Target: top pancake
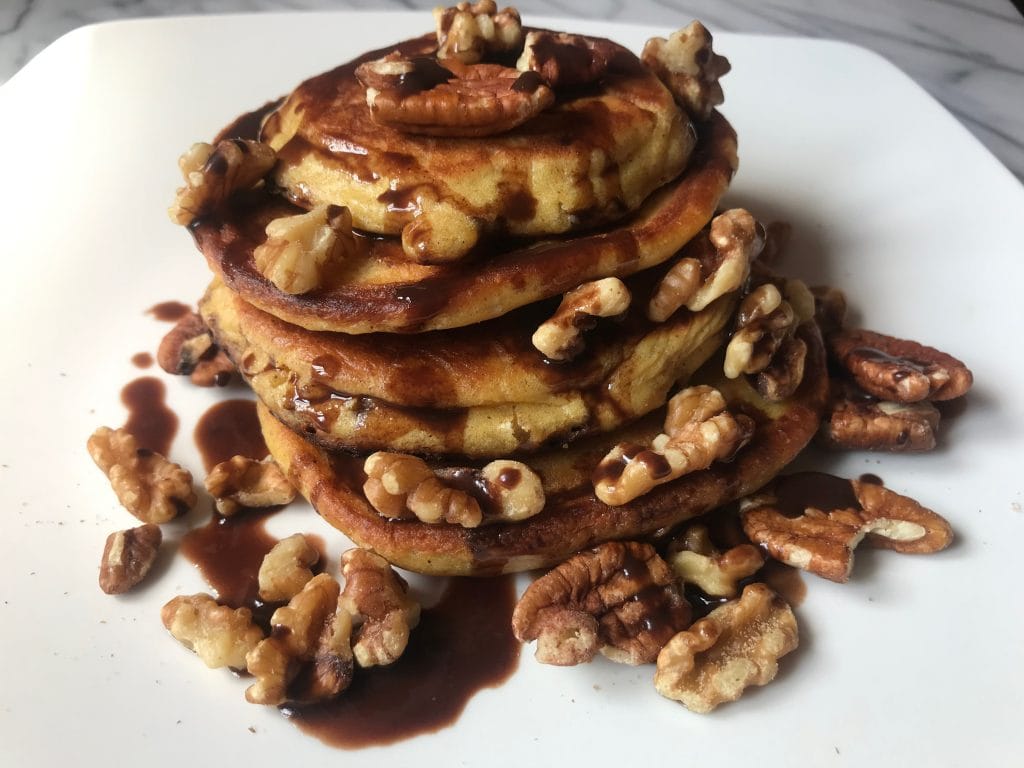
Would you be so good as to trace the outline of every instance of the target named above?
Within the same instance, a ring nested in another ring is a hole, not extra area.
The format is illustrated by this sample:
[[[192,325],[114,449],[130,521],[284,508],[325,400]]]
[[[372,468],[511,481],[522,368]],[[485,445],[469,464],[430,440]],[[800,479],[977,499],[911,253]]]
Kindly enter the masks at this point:
[[[362,252],[346,261],[326,285],[308,294],[292,295],[279,290],[261,275],[253,263],[252,250],[266,239],[264,227],[271,219],[302,212],[278,196],[263,190],[237,197],[222,211],[194,220],[190,228],[211,269],[234,291],[250,303],[280,319],[311,330],[353,333],[387,332],[408,333],[460,327],[497,317],[519,307],[561,294],[587,281],[609,276],[627,276],[666,261],[706,225],[727,188],[737,165],[735,131],[717,111],[699,129],[699,141],[685,172],[650,196],[639,209],[610,230],[547,240],[527,246],[513,240],[486,243],[471,261],[436,265],[419,264],[407,259],[398,240],[391,237],[362,237]],[[248,122],[243,119],[221,133],[222,138],[244,133]]]
[[[300,84],[263,124],[261,138],[277,151],[278,162],[273,178],[291,200],[306,208],[325,203],[349,206],[356,227],[374,233],[397,234],[416,217],[444,203],[483,225],[484,230],[526,236],[558,234],[607,224],[638,208],[650,194],[683,171],[694,144],[693,128],[666,88],[632,53],[616,44],[612,65],[598,85],[559,92],[556,104],[514,130],[482,138],[438,138],[409,134],[374,121],[366,102],[366,90],[354,74],[358,65],[396,51],[409,58],[436,54],[437,38],[432,33],[372,52]]]

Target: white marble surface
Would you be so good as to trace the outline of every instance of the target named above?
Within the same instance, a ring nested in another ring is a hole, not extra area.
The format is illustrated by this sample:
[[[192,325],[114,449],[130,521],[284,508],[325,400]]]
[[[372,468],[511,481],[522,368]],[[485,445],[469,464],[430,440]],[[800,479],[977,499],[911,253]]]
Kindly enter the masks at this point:
[[[698,17],[714,30],[830,38],[848,41],[876,51],[900,67],[940,101],[1019,178],[1024,179],[1024,19],[1010,0],[817,0],[686,0],[521,0],[515,4],[523,14],[569,16],[651,23],[672,28]],[[0,83],[6,80],[34,55],[65,32],[85,24],[125,18],[181,14],[334,9],[430,9],[441,0],[127,0],[0,0]]]

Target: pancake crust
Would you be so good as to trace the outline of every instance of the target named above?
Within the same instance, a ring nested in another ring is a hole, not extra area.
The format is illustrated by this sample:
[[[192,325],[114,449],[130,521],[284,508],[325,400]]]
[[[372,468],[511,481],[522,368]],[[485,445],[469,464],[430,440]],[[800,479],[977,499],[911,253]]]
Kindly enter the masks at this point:
[[[545,443],[613,429],[664,404],[672,384],[688,378],[720,346],[737,300],[728,294],[697,314],[682,309],[665,323],[650,323],[643,314],[652,275],[643,275],[632,281],[638,302],[624,321],[607,320],[589,336],[591,347],[573,363],[553,364],[531,345],[530,336],[548,309],[529,307],[480,326],[409,336],[378,334],[361,336],[305,331],[250,306],[216,280],[200,303],[200,311],[220,346],[230,355],[259,397],[277,417],[326,448],[368,451],[385,449],[422,454],[453,453],[481,456],[536,450]]]
[[[652,437],[661,427],[657,414],[622,431],[531,458],[528,463],[542,476],[548,503],[539,515],[519,523],[484,526],[473,529],[408,521],[386,521],[368,504],[360,489],[364,478],[361,458],[327,453],[310,444],[276,420],[264,406],[259,409],[261,425],[271,454],[293,483],[323,517],[360,546],[370,548],[401,567],[429,574],[488,575],[551,566],[582,549],[608,540],[645,538],[756,490],[773,477],[801,451],[817,430],[828,386],[821,336],[813,325],[805,324],[799,331],[809,348],[804,380],[794,397],[776,405],[764,402],[744,379],[729,381],[721,378],[720,358],[712,361],[697,377],[720,388],[732,407],[754,417],[757,423],[753,440],[731,461],[659,486],[640,498],[619,507],[609,507],[594,497],[588,478],[609,447],[622,438]]]
[[[261,136],[279,153],[274,180],[296,203],[307,208],[326,202],[350,207],[356,227],[378,233],[397,234],[416,217],[446,203],[491,230],[522,236],[552,235],[606,224],[637,208],[653,191],[680,174],[693,148],[694,130],[665,87],[629,50],[608,41],[615,51],[612,67],[598,85],[566,93],[558,103],[514,130],[484,138],[434,138],[409,134],[372,120],[366,100],[366,90],[354,75],[359,63],[380,58],[395,50],[409,58],[436,54],[437,36],[430,34],[375,51],[300,84],[263,124]]]
[[[400,240],[389,237],[361,237],[362,253],[348,260],[324,287],[304,295],[285,294],[264,278],[253,265],[252,250],[265,240],[265,225],[274,218],[302,212],[281,198],[263,191],[239,196],[220,214],[195,220],[190,228],[212,271],[247,301],[287,322],[310,329],[358,334],[374,332],[411,333],[465,326],[500,316],[516,308],[563,293],[586,281],[611,276],[625,277],[668,260],[707,224],[726,189],[737,166],[735,133],[725,118],[716,112],[704,126],[695,153],[685,173],[650,196],[640,208],[611,230],[575,237],[543,241],[527,246],[510,241],[486,244],[471,262],[442,265],[421,265],[406,259]]]

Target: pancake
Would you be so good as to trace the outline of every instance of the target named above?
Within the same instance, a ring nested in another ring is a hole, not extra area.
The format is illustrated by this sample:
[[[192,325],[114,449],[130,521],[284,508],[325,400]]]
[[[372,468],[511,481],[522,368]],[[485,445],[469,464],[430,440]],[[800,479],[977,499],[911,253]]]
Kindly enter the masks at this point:
[[[638,210],[611,229],[575,237],[550,239],[528,244],[512,240],[484,243],[472,261],[426,266],[407,259],[398,238],[361,235],[359,253],[346,261],[320,289],[296,296],[282,292],[260,274],[253,263],[252,250],[266,239],[264,229],[270,220],[302,211],[266,189],[236,196],[223,211],[194,220],[189,228],[213,272],[246,301],[285,321],[311,330],[344,332],[354,334],[377,332],[412,333],[465,326],[498,317],[519,307],[563,293],[587,281],[605,277],[630,275],[668,260],[708,223],[737,166],[735,133],[722,115],[714,113],[704,127],[686,172],[651,195]]]
[[[372,549],[396,565],[425,574],[488,575],[551,566],[586,547],[614,539],[630,540],[648,537],[758,489],[791,461],[815,434],[826,399],[828,383],[821,337],[813,324],[803,324],[798,333],[809,346],[804,379],[794,396],[777,404],[764,401],[744,378],[726,381],[721,374],[721,357],[713,358],[693,379],[719,387],[732,409],[747,414],[757,422],[753,438],[730,463],[722,463],[659,486],[643,496],[616,508],[607,506],[594,497],[590,477],[599,460],[620,440],[648,441],[661,429],[663,412],[657,412],[623,430],[529,457],[527,463],[541,476],[548,502],[540,514],[518,523],[487,525],[472,529],[410,521],[386,521],[369,504],[360,490],[364,479],[361,458],[323,451],[288,429],[263,406],[258,409],[264,436],[273,458],[324,519],[360,546]]]
[[[736,302],[735,294],[724,296],[697,314],[682,308],[665,323],[652,323],[642,314],[657,275],[644,274],[633,279],[634,308],[622,321],[608,320],[586,336],[590,347],[572,363],[552,363],[531,345],[531,334],[554,308],[547,305],[528,307],[493,321],[468,328],[406,336],[375,334],[358,336],[302,330],[254,308],[216,280],[200,303],[200,311],[219,345],[235,361],[246,380],[275,416],[327,449],[368,451],[384,449],[421,454],[451,453],[484,456],[536,450],[547,442],[572,440],[587,433],[614,429],[664,404],[672,384],[688,378],[721,344]]]
[[[693,128],[660,80],[626,49],[608,41],[601,41],[613,48],[612,65],[599,84],[569,91],[553,106],[513,130],[483,138],[437,138],[410,134],[377,122],[371,117],[364,85],[354,75],[358,64],[398,51],[408,59],[436,54],[438,38],[432,33],[367,54],[299,85],[264,123],[261,135],[279,154],[273,179],[285,194],[304,208],[326,203],[349,206],[356,228],[378,233],[397,234],[416,217],[448,205],[489,230],[520,236],[551,235],[604,225],[639,207],[652,192],[682,172],[694,144]]]

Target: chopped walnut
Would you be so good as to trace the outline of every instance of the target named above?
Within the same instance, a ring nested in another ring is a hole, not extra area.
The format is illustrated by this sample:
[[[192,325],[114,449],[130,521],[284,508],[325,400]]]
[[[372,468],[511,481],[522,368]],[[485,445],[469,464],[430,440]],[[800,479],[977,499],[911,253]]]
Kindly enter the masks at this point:
[[[840,450],[875,450],[899,452],[923,452],[935,448],[940,415],[936,407],[927,401],[905,404],[879,400],[861,391],[854,385],[844,382],[833,382],[833,392],[819,432],[819,440],[827,447]]]
[[[658,656],[654,685],[661,695],[679,701],[693,712],[708,713],[720,704],[738,699],[749,685],[765,685],[776,677],[779,659],[798,646],[798,629],[794,615],[784,600],[763,584],[751,584],[746,587],[739,599],[727,602],[671,639]]]
[[[316,207],[306,213],[273,219],[266,227],[267,239],[253,250],[254,263],[260,273],[283,292],[295,295],[307,293],[323,286],[327,275],[348,257],[357,252],[357,244],[352,231],[352,217],[347,207],[324,204]]]
[[[755,574],[764,565],[764,559],[757,547],[750,544],[738,545],[722,553],[712,543],[706,525],[696,524],[689,527],[677,541],[681,547],[667,558],[677,577],[686,583],[695,585],[706,594],[713,597],[735,597],[738,591],[738,582]]]
[[[165,372],[177,375],[189,375],[192,382],[198,386],[223,386],[228,383],[235,368],[229,357],[214,343],[212,335],[202,318],[196,313],[189,313],[182,318],[161,341],[157,351],[157,362]]]
[[[803,379],[807,351],[807,345],[803,340],[796,337],[788,337],[783,340],[768,366],[756,375],[755,386],[761,396],[771,402],[777,402],[789,397],[795,393]]]
[[[690,621],[690,607],[682,596],[672,571],[649,544],[634,542],[609,542],[574,556],[532,583],[517,604],[512,619],[513,633],[522,642],[537,641],[536,656],[539,662],[563,666],[590,662],[599,650],[614,661],[636,665],[653,661],[666,641]]]
[[[456,59],[467,64],[478,63],[490,54],[510,53],[518,49],[523,43],[523,34],[519,12],[509,6],[499,11],[494,0],[480,0],[474,3],[462,2],[453,7],[436,7],[433,12],[436,26],[439,59]]]
[[[407,595],[408,585],[391,567],[387,560],[368,550],[352,549],[342,555],[342,572],[346,580],[340,602],[352,615],[356,628],[353,649],[357,664],[362,667],[391,664],[399,658],[407,646],[410,631],[419,623],[420,605]]]
[[[850,373],[858,385],[867,392],[881,399],[904,403],[945,400],[960,397],[968,391],[973,382],[972,373],[961,361],[938,350],[914,342],[860,329],[844,329],[829,335],[827,339],[829,351],[833,358]]]
[[[591,38],[580,35],[553,32],[545,30],[532,30],[526,35],[522,53],[516,65],[518,70],[524,72],[535,72],[552,88],[582,85],[598,81],[605,73],[617,48],[607,40]]]
[[[793,307],[783,297],[777,286],[770,282],[766,282],[751,291],[742,301],[737,314],[734,333],[726,348],[724,367],[725,376],[735,378],[742,374],[756,374],[768,368],[785,339],[793,335],[798,319]]]
[[[180,319],[171,330],[163,337],[157,351],[157,362],[165,372],[177,375],[190,374],[199,362],[214,345],[212,334],[203,319],[196,312],[190,312]]]
[[[437,476],[422,459],[404,454],[377,452],[367,458],[363,466],[367,477],[363,490],[369,502],[380,514],[391,519],[418,519],[423,522],[456,524],[466,527],[476,527],[486,522],[514,522],[531,517],[544,509],[545,497],[540,478],[527,465],[511,460],[495,460],[479,470],[441,470]],[[477,490],[486,503],[486,511],[475,496],[459,487],[452,487],[451,481]]]
[[[730,459],[753,435],[754,423],[747,415],[729,413],[724,396],[717,390],[704,384],[683,390],[675,395],[668,403],[663,433],[654,438],[649,448],[632,443],[619,443],[600,462],[594,473],[594,492],[599,499],[610,506],[619,506],[647,493],[656,486],[676,479],[686,474],[708,468],[713,462]]]
[[[713,38],[709,31],[698,21],[693,21],[690,25],[677,31],[667,39],[658,37],[649,39],[643,48],[641,60],[666,86],[680,106],[694,119],[700,121],[707,120],[715,107],[723,103],[725,97],[718,79],[730,71],[730,64],[726,58],[714,53],[712,46]]]
[[[246,699],[252,703],[271,705],[325,701],[335,697],[349,686],[353,673],[352,651],[350,644],[352,624],[350,612],[339,603],[340,586],[329,574],[320,574],[310,580],[292,597],[287,605],[277,609],[271,619],[272,634],[253,648],[246,656],[247,670],[257,679],[246,691]]]
[[[219,142],[215,147],[205,143],[195,143],[178,161],[187,186],[178,189],[175,200],[169,211],[170,217],[175,223],[186,225],[196,218],[211,213],[224,205],[235,192],[253,187],[267,175],[277,161],[274,152],[266,143],[240,139],[232,139]]]
[[[855,480],[846,481],[817,473],[803,473],[778,479],[775,483],[741,502],[741,515],[744,531],[753,542],[763,547],[773,558],[836,582],[847,582],[853,565],[853,550],[867,534],[873,545],[908,553],[929,553],[944,549],[952,540],[952,530],[945,519],[911,499],[880,486]],[[832,490],[822,497],[834,505],[842,492],[848,497],[845,505],[834,509],[818,509],[812,501],[800,504],[804,509],[796,510],[780,507],[780,499],[798,495],[794,490],[805,484],[812,488],[825,484]]]
[[[88,440],[87,448],[94,461],[107,476],[119,501],[130,513],[143,522],[159,524],[166,523],[193,507],[197,500],[192,484],[192,476],[188,471],[153,451],[139,448],[135,437],[123,429],[112,430],[107,427],[99,427]]]
[[[101,561],[99,576],[99,584],[102,591],[108,594],[120,594],[128,591],[144,579],[155,561],[162,539],[161,529],[155,524],[146,524],[135,528],[115,532],[109,535],[106,541]]]
[[[416,263],[431,264],[445,263],[463,258],[478,242],[480,235],[480,225],[478,221],[456,206],[441,200],[416,216],[402,229],[402,244],[405,254]]]
[[[713,219],[707,237],[695,238],[684,252],[684,256],[669,270],[659,284],[650,301],[647,312],[649,319],[655,322],[663,322],[681,307],[685,306],[692,311],[700,311],[724,294],[740,289],[748,277],[751,261],[756,258],[763,245],[759,223],[744,209],[732,209],[721,214]]]
[[[220,605],[209,595],[201,593],[189,596],[177,596],[164,605],[161,612],[162,622],[175,639],[197,654],[209,668],[230,667],[234,669],[245,669],[245,657],[263,637],[262,631],[253,624],[251,611],[246,608],[233,609]]]
[[[538,327],[532,338],[533,345],[551,360],[568,360],[579,354],[584,349],[583,333],[596,325],[598,318],[619,316],[628,309],[631,299],[630,292],[619,278],[606,278],[596,281],[585,283],[565,294],[553,316]]]
[[[315,546],[310,544],[302,534],[295,534],[278,542],[263,559],[258,574],[259,596],[262,600],[271,602],[292,599],[313,577],[312,566],[316,565],[321,555]]]
[[[271,456],[261,461],[240,455],[236,455],[214,467],[206,478],[204,483],[208,492],[214,497],[217,511],[224,516],[231,516],[245,508],[258,508],[288,504],[294,499],[296,491]]]
[[[823,285],[821,286],[812,286],[810,290],[814,298],[815,306],[814,317],[823,335],[827,336],[843,327],[846,321],[847,309],[847,301],[844,293],[840,290],[831,286]]]
[[[405,65],[402,58],[391,56],[361,65],[355,74],[366,87],[366,98],[372,119],[407,133],[447,137],[482,137],[505,132],[535,117],[554,102],[554,93],[536,73],[522,73],[513,68],[491,63],[465,64],[453,59],[444,60],[443,66],[430,59],[410,59]],[[412,67],[402,76],[400,85],[390,86],[397,67]]]

